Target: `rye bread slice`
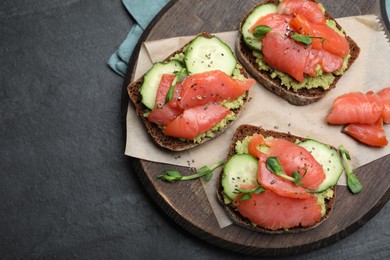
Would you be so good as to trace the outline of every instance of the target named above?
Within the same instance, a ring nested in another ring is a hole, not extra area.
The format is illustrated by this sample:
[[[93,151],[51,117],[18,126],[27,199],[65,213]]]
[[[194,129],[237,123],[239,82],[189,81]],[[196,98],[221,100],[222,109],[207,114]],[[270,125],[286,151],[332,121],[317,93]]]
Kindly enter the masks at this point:
[[[264,233],[274,234],[291,233],[296,233],[312,229],[316,227],[325,221],[330,215],[333,209],[334,204],[336,195],[335,187],[332,188],[334,195],[331,199],[325,201],[326,212],[320,221],[315,224],[311,226],[305,227],[296,227],[288,229],[271,230],[258,226],[253,225],[249,220],[241,215],[232,204],[225,204],[224,200],[223,189],[221,182],[222,180],[222,171],[217,182],[217,199],[220,204],[230,219],[236,224],[245,228],[259,232]],[[304,141],[306,138],[301,137],[286,133],[279,132],[271,130],[267,130],[260,127],[245,124],[239,126],[236,130],[232,138],[230,146],[228,152],[226,161],[230,159],[235,153],[235,146],[237,141],[242,141],[246,136],[250,136],[255,133],[263,135],[265,137],[269,137],[280,138],[294,142],[297,140]]]
[[[223,129],[213,132],[213,137],[206,137],[201,140],[198,144],[191,140],[186,140],[173,137],[165,135],[160,127],[156,124],[149,121],[144,115],[148,110],[141,101],[142,99],[141,95],[139,91],[144,81],[144,76],[135,81],[129,84],[127,88],[128,94],[135,108],[135,111],[145,126],[151,138],[155,143],[161,147],[165,148],[172,151],[181,151],[189,149],[199,145],[214,138],[218,136],[226,129],[235,122],[235,120],[229,121]],[[248,90],[243,98],[244,104],[240,108],[236,109],[230,109],[236,114],[236,120],[243,109],[248,99]],[[173,53],[164,59],[163,61],[167,61],[176,54],[182,53],[187,45],[191,43],[191,41]],[[249,75],[243,66],[241,72],[245,78],[249,78]],[[213,36],[210,33],[204,32],[199,34],[200,35],[209,38]]]
[[[301,106],[307,105],[316,102],[322,98],[330,91],[335,88],[338,81],[345,73],[355,61],[358,57],[360,52],[360,48],[352,38],[347,35],[346,38],[350,46],[350,53],[351,55],[349,59],[347,68],[343,74],[335,77],[335,79],[328,89],[318,88],[307,89],[305,88],[295,91],[286,87],[281,84],[281,80],[277,77],[275,78],[271,78],[270,74],[266,71],[259,70],[258,65],[256,62],[256,57],[254,57],[251,50],[246,46],[241,33],[236,43],[235,49],[238,60],[242,63],[250,74],[262,85],[267,89],[277,95],[294,105]],[[245,21],[249,15],[258,6],[267,3],[278,3],[278,0],[267,0],[259,4],[249,11],[240,23],[240,31]],[[335,20],[327,11],[325,13],[326,19]],[[337,29],[342,29],[341,25],[335,21]]]

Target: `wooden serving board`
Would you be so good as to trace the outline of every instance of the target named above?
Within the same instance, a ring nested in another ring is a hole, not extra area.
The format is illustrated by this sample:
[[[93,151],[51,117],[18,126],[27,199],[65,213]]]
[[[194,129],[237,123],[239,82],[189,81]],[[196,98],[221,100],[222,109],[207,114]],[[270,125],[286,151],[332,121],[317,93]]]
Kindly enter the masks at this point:
[[[390,198],[390,155],[384,157],[356,170],[364,188],[360,194],[354,196],[344,186],[337,186],[336,191],[337,197],[333,213],[323,224],[316,228],[302,233],[294,234],[271,235],[254,232],[235,225],[221,229],[218,224],[207,199],[200,180],[185,182],[167,183],[155,178],[166,169],[176,169],[183,172],[188,172],[188,168],[162,164],[131,158],[132,166],[137,173],[143,185],[152,198],[161,208],[164,212],[183,228],[192,234],[210,243],[232,251],[250,255],[279,256],[301,253],[327,246],[347,236],[363,225],[377,213]],[[198,1],[183,0],[171,2],[153,21],[143,35],[130,61],[123,87],[123,111],[125,116],[128,100],[126,87],[133,79],[134,68],[138,55],[140,43],[144,41],[187,35],[194,35],[202,31],[217,32],[237,30],[242,16],[258,2],[256,1],[210,0]],[[378,12],[376,1],[322,1],[327,10],[335,17],[339,17]]]

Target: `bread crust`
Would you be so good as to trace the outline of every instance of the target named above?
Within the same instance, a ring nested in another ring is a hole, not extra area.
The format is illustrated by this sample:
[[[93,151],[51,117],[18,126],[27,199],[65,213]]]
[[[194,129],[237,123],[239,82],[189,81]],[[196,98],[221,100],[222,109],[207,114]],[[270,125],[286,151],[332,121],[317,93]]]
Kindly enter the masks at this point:
[[[336,76],[334,81],[327,90],[320,88],[308,89],[304,88],[296,91],[287,88],[281,84],[281,80],[278,78],[272,78],[268,72],[259,70],[258,65],[256,61],[256,57],[253,56],[250,49],[246,45],[240,32],[240,36],[237,40],[235,48],[237,58],[245,67],[250,74],[262,85],[267,89],[287,101],[291,104],[299,106],[307,105],[316,102],[322,98],[330,91],[335,88],[338,81],[355,61],[358,57],[360,52],[360,48],[352,38],[347,35],[346,38],[350,46],[350,52],[351,56],[349,59],[347,68],[343,74]],[[267,3],[278,3],[278,0],[267,0],[252,8],[243,19],[240,24],[240,31],[245,21],[257,6]],[[341,25],[326,11],[325,14],[326,19],[335,20],[337,29],[342,29]],[[312,0],[310,1],[317,2]]]
[[[237,211],[235,207],[230,204],[225,204],[224,199],[222,183],[222,177],[223,175],[221,171],[217,184],[217,192],[216,196],[218,201],[230,219],[236,224],[245,228],[255,231],[263,233],[274,234],[293,233],[297,233],[315,228],[326,220],[330,215],[333,209],[334,203],[335,203],[336,191],[335,187],[332,188],[334,195],[331,199],[325,201],[326,212],[320,221],[311,226],[305,227],[295,227],[287,229],[270,230],[262,227],[253,225],[248,219],[244,217]],[[297,140],[304,141],[305,138],[286,133],[279,132],[271,130],[267,130],[256,126],[244,124],[239,126],[236,130],[233,136],[228,152],[226,161],[230,159],[235,153],[235,146],[237,141],[242,141],[246,136],[250,136],[256,133],[268,137],[281,138],[290,141],[294,142]]]
[[[139,117],[145,126],[147,131],[154,142],[159,146],[167,149],[173,151],[183,151],[192,148],[219,136],[220,134],[234,123],[243,109],[243,108],[248,100],[248,90],[243,98],[244,104],[238,109],[232,109],[236,116],[236,119],[228,122],[224,128],[218,131],[213,132],[213,137],[206,137],[201,140],[198,144],[191,140],[186,140],[173,137],[164,134],[161,128],[156,124],[149,121],[144,115],[148,110],[141,102],[142,98],[139,90],[140,90],[144,80],[144,75],[141,78],[129,84],[127,88],[128,94],[135,108],[136,113]],[[189,42],[181,48],[170,55],[162,61],[167,61],[176,54],[183,52],[184,48],[192,42]],[[249,73],[242,67],[241,72],[245,78],[249,78]],[[212,35],[206,32],[198,34],[198,35],[210,38]]]

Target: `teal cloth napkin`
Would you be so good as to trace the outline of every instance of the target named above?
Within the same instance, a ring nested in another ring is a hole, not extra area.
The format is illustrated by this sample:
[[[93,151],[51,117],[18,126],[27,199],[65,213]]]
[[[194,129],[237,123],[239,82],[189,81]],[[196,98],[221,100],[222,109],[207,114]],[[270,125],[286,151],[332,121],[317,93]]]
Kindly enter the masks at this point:
[[[148,25],[159,12],[170,0],[122,0],[125,7],[129,13],[135,20],[135,24],[133,25],[124,41],[122,42],[116,52],[112,54],[108,61],[108,66],[118,74],[124,76],[126,72],[127,66],[131,55],[137,43],[143,32]]]

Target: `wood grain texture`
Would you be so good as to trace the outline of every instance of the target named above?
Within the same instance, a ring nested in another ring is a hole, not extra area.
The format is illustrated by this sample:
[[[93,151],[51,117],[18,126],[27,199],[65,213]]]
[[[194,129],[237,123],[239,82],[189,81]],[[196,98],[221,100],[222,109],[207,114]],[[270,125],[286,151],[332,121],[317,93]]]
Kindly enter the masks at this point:
[[[358,229],[374,216],[386,203],[390,197],[390,185],[389,176],[390,154],[356,170],[364,188],[360,194],[352,196],[346,187],[338,186],[336,204],[333,212],[329,219],[315,229],[302,233],[294,234],[271,235],[254,232],[235,225],[220,229],[216,219],[208,202],[205,193],[199,180],[188,182],[166,183],[155,178],[166,169],[176,169],[181,171],[185,174],[191,172],[190,168],[166,165],[137,159],[132,159],[132,164],[146,190],[159,207],[171,218],[186,231],[212,244],[236,252],[251,255],[276,256],[297,254],[313,250],[333,244]],[[158,39],[184,35],[193,35],[203,31],[214,32],[237,30],[241,17],[259,1],[208,0],[198,1],[181,0],[174,1],[158,15],[143,35],[141,41]],[[349,1],[322,1],[327,10],[335,17],[341,17],[372,13],[379,13],[378,2],[373,0],[369,1]],[[131,59],[124,83],[124,90],[132,78],[134,71],[134,65],[139,54],[136,50]],[[127,107],[128,99],[124,93],[123,98],[123,108]]]

